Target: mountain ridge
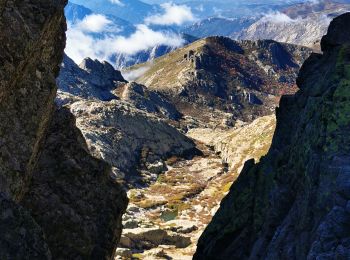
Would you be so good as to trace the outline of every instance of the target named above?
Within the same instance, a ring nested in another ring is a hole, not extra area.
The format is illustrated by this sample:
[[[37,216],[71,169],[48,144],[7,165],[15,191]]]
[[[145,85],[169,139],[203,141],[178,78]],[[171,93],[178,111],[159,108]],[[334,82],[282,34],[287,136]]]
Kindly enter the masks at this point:
[[[282,258],[297,259],[335,258],[346,259],[350,257],[349,234],[350,213],[349,208],[349,164],[350,160],[349,135],[349,63],[350,52],[349,48],[350,38],[346,32],[350,25],[350,14],[348,13],[334,19],[329,27],[327,35],[323,37],[321,43],[323,54],[312,54],[304,64],[297,80],[300,90],[293,96],[284,96],[277,111],[277,127],[269,153],[256,165],[253,160],[247,162],[238,179],[231,189],[229,194],[222,202],[219,210],[200,239],[194,259],[224,259],[228,258],[247,259],[278,259]]]
[[[276,102],[282,93],[294,93],[296,74],[303,61],[310,53],[309,49],[292,45],[278,43],[273,41],[258,41],[254,42],[248,41],[237,42],[225,37],[210,37],[195,42],[153,61],[152,63],[141,64],[128,68],[126,72],[144,70],[144,72],[136,81],[146,86],[150,89],[161,92],[171,100],[182,114],[188,115],[210,124],[212,120],[204,116],[215,113],[215,117],[231,123],[238,119],[249,121],[259,116],[273,113]]]

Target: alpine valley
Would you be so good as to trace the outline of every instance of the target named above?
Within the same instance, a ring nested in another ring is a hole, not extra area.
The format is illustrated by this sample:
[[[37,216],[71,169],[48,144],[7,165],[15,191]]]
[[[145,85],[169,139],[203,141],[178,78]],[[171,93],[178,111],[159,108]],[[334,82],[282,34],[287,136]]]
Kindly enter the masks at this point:
[[[171,2],[151,0],[42,0],[10,1],[0,0],[0,187],[0,259],[216,259],[220,260],[233,259],[350,259],[350,21],[350,2],[331,0],[309,1],[296,0],[286,1],[221,1],[178,0]]]

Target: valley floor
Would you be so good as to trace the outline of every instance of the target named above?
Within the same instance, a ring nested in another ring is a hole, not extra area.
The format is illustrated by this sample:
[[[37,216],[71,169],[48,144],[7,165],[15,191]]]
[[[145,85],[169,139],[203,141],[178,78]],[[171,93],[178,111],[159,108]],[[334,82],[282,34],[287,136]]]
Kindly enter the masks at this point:
[[[129,190],[128,194],[130,199],[129,207],[123,221],[124,228],[116,259],[128,259],[132,258],[147,259],[191,259],[196,249],[196,245],[199,238],[219,207],[220,203],[237,177],[246,160],[252,158],[257,160],[266,153],[270,146],[275,126],[275,116],[268,116],[257,119],[253,123],[228,130],[196,129],[191,130],[187,135],[196,141],[197,147],[203,154],[189,160],[173,157],[166,161],[168,170],[159,176],[156,182],[147,187]],[[229,152],[226,147],[230,147]]]

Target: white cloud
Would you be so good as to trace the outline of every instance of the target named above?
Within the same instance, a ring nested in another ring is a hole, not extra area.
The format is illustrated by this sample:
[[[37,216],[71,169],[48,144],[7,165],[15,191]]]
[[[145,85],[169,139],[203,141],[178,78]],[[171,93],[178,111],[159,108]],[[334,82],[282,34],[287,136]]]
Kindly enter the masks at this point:
[[[106,16],[98,14],[92,14],[87,16],[81,21],[80,21],[76,24],[73,26],[84,32],[100,33],[102,32],[111,31],[111,30],[113,26],[112,21],[109,20]]]
[[[291,18],[287,15],[283,13],[276,11],[278,12],[271,12],[267,14],[262,18],[264,20],[262,21],[267,21],[277,23],[291,23],[296,22],[299,20],[297,19],[293,19]]]
[[[327,25],[331,22],[331,18],[324,14],[320,15],[312,16],[304,18],[302,17],[297,17],[294,19],[283,13],[279,12],[271,12],[266,14],[265,14],[261,20],[264,22],[271,22],[277,24],[301,24],[305,23],[306,24],[309,20],[313,20],[317,19],[319,24],[322,25],[326,24]]]
[[[106,60],[111,61],[112,56],[115,54],[119,54],[132,55],[159,45],[166,45],[172,47],[179,47],[183,45],[184,41],[180,35],[172,33],[160,32],[154,31],[145,25],[138,25],[134,33],[127,37],[116,35],[107,34],[99,38],[95,38],[87,32],[80,26],[70,25],[67,32],[67,43],[66,52],[76,63],[80,63],[84,58],[89,57],[93,59]],[[103,27],[97,29],[104,31]]]
[[[137,69],[129,71],[122,71],[122,74],[124,78],[128,81],[134,81],[138,78],[145,74],[149,69],[149,67],[142,67]]]
[[[121,6],[125,5],[119,0],[109,0],[111,3],[116,4]]]
[[[173,47],[178,47],[184,44],[184,40],[178,34],[161,32],[154,31],[145,25],[138,25],[136,30],[131,36],[127,37],[117,37],[113,42],[114,48],[120,52],[131,55],[136,53],[140,51],[148,49],[158,45],[167,45]]]
[[[204,8],[203,4],[202,4],[198,6],[197,5],[196,10],[200,12],[204,12]]]
[[[165,3],[160,6],[164,9],[164,14],[158,14],[150,16],[145,19],[145,23],[149,25],[151,24],[158,25],[181,25],[187,22],[191,22],[195,21],[195,17],[191,10],[192,9],[185,5],[176,5],[172,3]]]

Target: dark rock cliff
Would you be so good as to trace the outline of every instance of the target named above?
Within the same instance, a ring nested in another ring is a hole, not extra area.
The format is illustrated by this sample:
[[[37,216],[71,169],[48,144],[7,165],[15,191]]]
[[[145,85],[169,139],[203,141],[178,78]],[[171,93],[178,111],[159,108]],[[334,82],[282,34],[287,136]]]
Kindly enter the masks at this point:
[[[10,1],[0,0],[0,7],[0,101],[0,163],[1,181],[0,190],[8,194],[16,201],[20,200],[23,195],[30,180],[39,152],[54,106],[54,100],[56,93],[56,86],[55,79],[59,71],[59,64],[62,58],[65,44],[65,31],[66,25],[63,10],[66,0],[54,1],[41,0],[37,1]]]
[[[89,152],[84,137],[76,126],[74,117],[66,107],[55,112],[46,143],[33,178],[31,186],[22,203],[31,212],[33,217],[43,229],[46,235],[49,247],[54,258],[67,259],[103,259],[112,257],[121,234],[121,217],[126,209],[127,199],[124,191],[110,179],[111,167],[105,162],[92,157]]]
[[[0,134],[0,226],[1,230],[0,243],[0,259],[43,259],[52,257],[44,238],[44,233],[40,227],[26,210],[17,204],[23,197],[28,188],[41,148],[54,107],[54,100],[56,92],[55,78],[58,74],[65,44],[65,31],[66,25],[63,10],[66,1],[49,1],[45,0],[25,1],[10,1],[0,0]]]
[[[277,127],[272,146],[267,156],[257,165],[252,161],[247,162],[238,180],[232,187],[229,194],[223,201],[219,210],[200,239],[194,259],[350,259],[350,35],[350,14],[345,14],[335,19],[331,24],[327,34],[322,41],[323,55],[313,54],[302,67],[298,80],[299,90],[296,95],[283,97],[277,113]]]
[[[80,131],[76,128],[73,116],[65,110],[55,112],[54,101],[56,94],[56,79],[63,56],[66,24],[64,14],[65,0],[43,0],[11,1],[0,0],[0,162],[0,259],[65,259],[78,258],[103,259],[112,257],[121,232],[121,216],[127,204],[126,193],[108,176],[112,169],[104,162],[94,158],[89,154]]]

